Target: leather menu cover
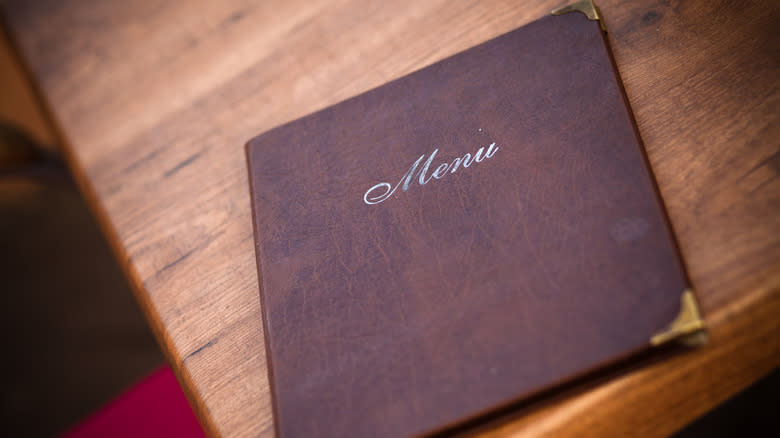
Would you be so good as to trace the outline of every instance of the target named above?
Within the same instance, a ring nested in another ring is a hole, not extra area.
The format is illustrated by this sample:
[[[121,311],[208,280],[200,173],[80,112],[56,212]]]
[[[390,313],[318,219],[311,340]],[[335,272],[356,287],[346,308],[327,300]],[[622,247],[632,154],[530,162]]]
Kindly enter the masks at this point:
[[[600,24],[579,12],[546,17],[350,99],[257,136],[247,146],[266,345],[277,435],[282,437],[415,436],[437,432],[648,349],[653,337],[665,331],[680,313],[680,297],[689,285]]]

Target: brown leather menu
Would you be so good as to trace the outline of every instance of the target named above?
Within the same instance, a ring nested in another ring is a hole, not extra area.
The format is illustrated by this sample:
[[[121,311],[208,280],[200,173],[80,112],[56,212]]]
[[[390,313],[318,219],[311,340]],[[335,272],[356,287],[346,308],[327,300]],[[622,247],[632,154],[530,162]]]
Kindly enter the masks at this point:
[[[702,328],[680,258],[599,21],[578,11],[546,17],[336,105],[271,130],[249,141],[247,148],[267,354],[277,434],[282,437],[404,437],[435,433]]]

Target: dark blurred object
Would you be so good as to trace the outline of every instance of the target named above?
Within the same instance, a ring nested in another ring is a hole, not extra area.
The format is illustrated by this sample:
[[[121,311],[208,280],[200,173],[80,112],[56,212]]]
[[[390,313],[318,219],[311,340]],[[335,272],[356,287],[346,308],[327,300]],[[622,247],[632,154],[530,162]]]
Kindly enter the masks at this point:
[[[27,436],[50,436],[77,422],[162,362],[163,358],[114,259],[89,212],[77,192],[53,186],[20,181],[0,183],[0,277],[2,281],[2,308],[0,312],[0,328],[5,358],[0,365],[0,380],[3,390],[0,396],[0,427],[5,431],[14,431]]]
[[[13,125],[0,121],[0,182],[9,179],[25,178],[41,180],[43,182],[64,184],[70,186],[74,185],[73,181],[68,170],[55,152],[40,146],[31,138]]]
[[[780,419],[778,415],[778,406],[780,406],[780,370],[776,369],[771,373],[757,382],[720,405],[699,419],[675,434],[673,438],[711,438],[747,436],[760,436],[775,437],[780,436]]]

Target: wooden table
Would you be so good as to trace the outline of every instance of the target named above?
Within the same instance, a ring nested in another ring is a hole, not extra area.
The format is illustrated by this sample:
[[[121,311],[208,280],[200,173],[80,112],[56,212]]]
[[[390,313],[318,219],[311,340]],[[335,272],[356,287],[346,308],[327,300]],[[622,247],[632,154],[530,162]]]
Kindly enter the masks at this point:
[[[270,436],[272,427],[243,144],[253,135],[381,84],[536,19],[561,2],[477,1],[245,1],[241,0],[174,2],[147,0],[124,2],[3,0],[3,17],[60,131],[67,158],[115,250],[159,340],[204,425],[212,434],[230,436]],[[636,369],[590,389],[532,405],[478,430],[481,434],[503,436],[524,432],[531,436],[663,436],[673,432],[780,364],[780,98],[779,83],[780,1],[753,2],[648,0],[632,2],[601,0],[615,58],[710,331],[710,343],[703,348]]]

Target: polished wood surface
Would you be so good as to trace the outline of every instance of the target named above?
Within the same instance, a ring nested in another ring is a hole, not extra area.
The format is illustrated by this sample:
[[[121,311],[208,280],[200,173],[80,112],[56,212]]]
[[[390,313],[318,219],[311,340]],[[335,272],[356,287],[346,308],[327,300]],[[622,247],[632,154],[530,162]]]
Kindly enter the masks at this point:
[[[115,249],[156,334],[203,423],[213,434],[228,436],[271,436],[272,430],[243,143],[256,134],[376,86],[536,19],[561,2],[545,0],[528,6],[516,1],[277,1],[165,2],[3,1],[3,17],[33,75],[66,142],[69,161]],[[694,287],[711,330],[708,346],[636,369],[595,387],[535,404],[475,430],[489,436],[667,435],[780,364],[780,178],[778,90],[780,3],[767,0],[748,4],[709,0],[625,2],[606,0],[598,2],[608,25],[610,43]]]

